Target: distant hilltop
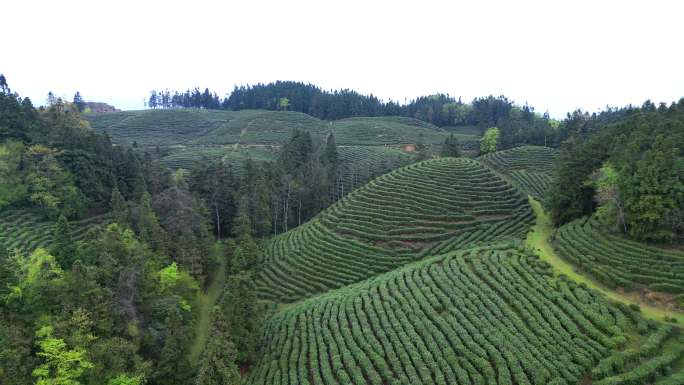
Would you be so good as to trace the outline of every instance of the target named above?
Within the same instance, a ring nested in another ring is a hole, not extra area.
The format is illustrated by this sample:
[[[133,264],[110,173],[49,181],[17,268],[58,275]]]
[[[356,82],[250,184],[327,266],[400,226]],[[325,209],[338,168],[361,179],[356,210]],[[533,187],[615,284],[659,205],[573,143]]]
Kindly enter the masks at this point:
[[[106,103],[100,102],[86,102],[85,105],[85,110],[94,113],[116,112],[121,111],[116,108]]]

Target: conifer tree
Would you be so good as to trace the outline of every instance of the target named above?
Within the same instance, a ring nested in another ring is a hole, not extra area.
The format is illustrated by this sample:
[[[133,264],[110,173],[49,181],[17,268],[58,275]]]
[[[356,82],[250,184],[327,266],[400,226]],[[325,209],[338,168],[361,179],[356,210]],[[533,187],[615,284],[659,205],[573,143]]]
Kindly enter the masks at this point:
[[[59,264],[64,269],[69,268],[75,258],[76,250],[75,244],[73,240],[70,227],[68,221],[64,215],[60,215],[55,225],[53,239],[53,246],[50,253],[55,257]]]
[[[128,205],[123,196],[119,190],[117,186],[115,186],[112,193],[110,204],[110,209],[111,209],[114,221],[116,223],[121,227],[128,227],[130,224],[130,214],[129,210]]]
[[[154,375],[155,384],[168,385],[186,384],[191,371],[187,350],[187,338],[184,332],[183,319],[178,308],[173,308],[166,319],[164,327],[165,331],[164,345],[161,350],[156,372]]]
[[[235,362],[237,355],[234,343],[230,340],[229,325],[223,313],[216,308],[213,314],[213,324],[211,330],[211,336],[201,356],[198,371],[195,380],[195,385],[236,385],[241,384],[241,380],[238,368]]]
[[[160,225],[156,214],[151,205],[151,199],[149,193],[144,192],[140,204],[138,222],[137,220],[138,228],[138,232],[141,240],[148,243],[157,249],[164,245],[163,238],[163,230]]]
[[[77,91],[74,96],[73,100],[73,104],[75,105],[79,112],[83,112],[85,108],[86,104],[81,95],[80,92]]]

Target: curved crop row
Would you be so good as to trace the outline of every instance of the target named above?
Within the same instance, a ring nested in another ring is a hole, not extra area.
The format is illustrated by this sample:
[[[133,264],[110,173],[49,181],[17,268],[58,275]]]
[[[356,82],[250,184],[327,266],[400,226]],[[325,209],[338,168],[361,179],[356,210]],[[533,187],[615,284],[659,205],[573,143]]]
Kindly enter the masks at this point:
[[[620,287],[626,290],[633,290],[643,286],[653,291],[679,294],[684,293],[684,253],[665,250],[629,240],[617,235],[612,234],[605,230],[597,220],[583,218],[566,224],[559,229],[555,238],[555,245],[561,256],[565,258],[593,276],[598,280],[611,287]]]
[[[42,216],[33,211],[25,209],[5,209],[0,212],[0,247],[9,250],[17,249],[25,252],[29,252],[39,247],[48,247],[52,241],[54,222],[45,220]],[[70,223],[73,239],[78,240],[82,239],[90,228],[107,222],[109,218],[108,215],[101,215]]]
[[[259,280],[260,293],[263,298],[291,301],[365,279],[375,274],[395,268],[435,250],[442,252],[485,241],[523,237],[534,220],[528,201],[515,188],[477,161],[463,158],[439,158],[403,167],[373,180],[328,208],[308,223],[271,239],[266,243],[264,267]]]
[[[260,359],[250,374],[249,384],[375,384],[579,384],[591,369],[627,343],[633,323],[625,313],[582,285],[552,277],[548,266],[535,257],[502,245],[458,251],[419,261],[371,279],[299,302],[269,317],[262,331]]]
[[[413,157],[409,154],[397,149],[384,146],[338,146],[339,179],[336,183],[336,194],[340,197],[363,185],[372,179],[395,169],[409,164],[413,161]]]
[[[231,165],[232,169],[239,173],[243,168],[244,162],[249,159],[260,162],[272,161],[276,159],[276,150],[263,147],[244,147],[240,146],[236,148],[233,146],[193,146],[175,149],[169,154],[160,159],[161,163],[172,169],[180,169],[178,168],[190,169],[194,163],[206,159],[212,161],[220,160]]]
[[[485,155],[480,158],[483,162],[507,177],[522,190],[536,199],[542,201],[545,199],[546,192],[552,183],[553,169],[553,165],[558,155],[558,151],[551,148],[539,146],[521,146],[516,148],[490,153]]]

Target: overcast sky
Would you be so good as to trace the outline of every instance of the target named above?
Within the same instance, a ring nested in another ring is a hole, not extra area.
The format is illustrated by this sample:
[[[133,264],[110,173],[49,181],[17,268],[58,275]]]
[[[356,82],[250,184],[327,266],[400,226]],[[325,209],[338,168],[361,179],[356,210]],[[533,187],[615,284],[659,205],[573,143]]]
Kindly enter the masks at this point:
[[[548,110],[555,118],[579,107],[591,111],[610,105],[640,104],[647,99],[670,102],[684,96],[684,2],[680,1],[535,1],[386,1],[363,0],[271,1],[260,0],[238,1],[54,1],[6,0],[0,8],[4,36],[0,44],[0,72],[5,74],[12,89],[42,105],[49,90],[71,99],[78,89],[86,100],[107,102],[123,109],[139,109],[151,89],[207,87],[223,95],[237,84],[290,80],[310,82],[327,89],[349,88],[402,102],[420,95],[443,92],[469,100],[476,96],[503,94],[523,105],[526,101],[541,112]]]

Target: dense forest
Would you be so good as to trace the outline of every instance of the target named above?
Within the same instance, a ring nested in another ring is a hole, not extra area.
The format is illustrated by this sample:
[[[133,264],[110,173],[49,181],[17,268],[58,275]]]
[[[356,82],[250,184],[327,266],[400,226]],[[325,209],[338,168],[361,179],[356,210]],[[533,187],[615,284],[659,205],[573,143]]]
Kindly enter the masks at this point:
[[[596,212],[603,221],[623,233],[640,240],[665,241],[681,240],[684,230],[684,98],[677,103],[657,106],[650,102],[645,102],[642,106],[611,110],[594,116],[578,113],[570,115],[563,125],[569,137],[561,147],[561,154],[557,166],[557,180],[550,193],[550,208],[554,222],[559,225],[580,217]]]
[[[250,86],[238,86],[226,97],[222,100],[213,92],[206,88],[203,92],[198,88],[182,92],[176,91],[152,91],[148,103],[149,108],[196,108],[237,110],[256,109],[295,111],[311,115],[321,119],[332,120],[361,116],[402,116],[416,118],[440,126],[476,126],[483,130],[496,125],[502,132],[501,145],[506,148],[523,143],[542,145],[557,145],[565,138],[558,136],[558,122],[550,118],[547,113],[539,114],[529,105],[519,106],[504,96],[489,96],[475,99],[467,104],[446,94],[441,94],[419,97],[404,104],[393,101],[385,102],[372,95],[364,95],[349,89],[326,91],[314,85],[288,81],[278,81],[273,83]]]

